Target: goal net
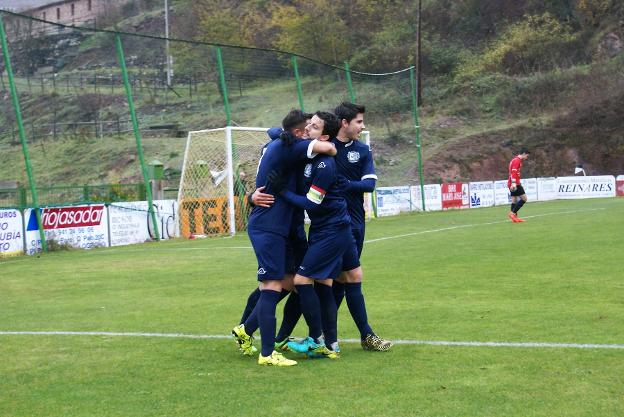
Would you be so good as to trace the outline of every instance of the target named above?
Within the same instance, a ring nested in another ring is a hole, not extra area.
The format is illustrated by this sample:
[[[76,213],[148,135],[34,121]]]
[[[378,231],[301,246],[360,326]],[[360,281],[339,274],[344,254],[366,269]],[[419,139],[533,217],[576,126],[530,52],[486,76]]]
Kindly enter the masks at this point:
[[[233,235],[238,231],[245,230],[250,210],[246,194],[255,190],[256,174],[262,147],[270,140],[267,134],[267,128],[247,127],[227,127],[222,128],[188,132],[178,198],[181,237],[194,237]],[[367,212],[372,213],[371,200],[368,193],[364,201]],[[369,144],[370,140],[369,132],[363,132],[362,140]]]

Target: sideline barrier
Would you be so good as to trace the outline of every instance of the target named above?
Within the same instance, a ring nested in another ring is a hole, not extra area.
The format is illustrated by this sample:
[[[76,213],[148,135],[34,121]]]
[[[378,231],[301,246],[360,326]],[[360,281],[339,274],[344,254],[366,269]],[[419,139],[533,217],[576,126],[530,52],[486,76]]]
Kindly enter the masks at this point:
[[[24,254],[24,234],[23,229],[24,229],[22,213],[16,209],[2,209],[0,212],[0,256],[12,256]]]
[[[147,201],[137,202],[117,203],[113,205],[97,204],[41,208],[41,216],[46,240],[54,245],[85,249],[141,243],[155,239]],[[26,254],[31,255],[41,252],[41,243],[35,209],[27,208],[22,212],[16,209],[0,209],[0,257]],[[157,217],[160,239],[167,239],[179,236],[177,200],[159,200],[152,203]]]
[[[578,177],[557,177],[558,190],[557,199],[576,199],[591,198],[616,197],[616,181],[614,176],[582,176]]]
[[[469,208],[470,204],[469,201],[470,198],[469,193],[469,184],[458,182],[456,183],[445,183],[441,185],[441,205],[443,209],[456,208]]]
[[[547,178],[537,178],[537,193],[539,201],[546,201],[553,200],[557,198],[557,177],[549,177]]]
[[[469,182],[470,204],[470,208],[487,207],[494,206],[495,202],[495,198],[494,181],[484,181],[482,182]]]
[[[46,238],[58,244],[84,249],[106,246],[115,246],[140,243],[154,239],[146,201],[109,204],[99,204],[59,207],[47,207],[42,210],[42,221]],[[555,177],[524,179],[522,183],[530,201],[545,201],[559,199],[579,199],[624,196],[624,175],[615,176],[598,176]],[[424,186],[426,210],[433,211],[454,208],[475,208],[510,204],[510,198],[506,180],[464,183],[430,184]],[[180,211],[176,200],[154,200],[154,208],[161,238],[166,239],[202,232],[209,232],[211,228],[227,228],[226,200],[199,199],[208,209],[203,211],[189,210],[183,206]],[[17,209],[0,209],[0,257],[39,253],[41,249],[35,213],[30,207],[23,212]],[[420,186],[401,186],[397,187],[380,187],[376,190],[379,216],[395,215],[404,212],[422,210]],[[188,222],[193,230],[180,231],[180,216],[195,219]],[[235,199],[236,207],[241,203]]]
[[[506,180],[459,183],[432,184],[425,185],[425,197],[426,211],[453,209],[488,207],[511,204],[511,199]],[[547,201],[559,199],[593,198],[616,197],[616,180],[614,176],[577,176],[575,177],[562,177],[528,178],[521,181],[529,201]],[[377,199],[379,216],[395,215],[407,211],[422,211],[420,186],[409,186],[409,196],[406,190],[407,186],[401,187],[378,187],[377,194],[382,197]],[[624,175],[619,175],[617,185],[618,195],[624,196]]]

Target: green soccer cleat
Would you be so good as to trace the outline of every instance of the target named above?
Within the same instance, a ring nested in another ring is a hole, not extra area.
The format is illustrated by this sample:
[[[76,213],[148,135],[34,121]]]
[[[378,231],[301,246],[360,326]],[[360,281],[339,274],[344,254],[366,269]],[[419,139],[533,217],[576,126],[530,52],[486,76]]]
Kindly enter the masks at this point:
[[[294,339],[290,337],[286,337],[285,339],[280,342],[275,342],[274,349],[277,351],[289,351],[288,343],[294,341]]]
[[[297,362],[284,357],[282,353],[275,351],[274,350],[270,356],[265,357],[260,354],[258,358],[258,365],[281,366],[292,366],[297,365]]]
[[[382,339],[378,336],[374,334],[367,334],[365,338],[361,341],[361,345],[364,350],[377,351],[381,352],[384,351],[388,351],[393,345],[391,341]]]
[[[246,356],[252,356],[257,350],[253,345],[253,337],[248,335],[245,330],[244,324],[240,324],[240,325],[233,327],[232,334],[235,339],[242,354]]]

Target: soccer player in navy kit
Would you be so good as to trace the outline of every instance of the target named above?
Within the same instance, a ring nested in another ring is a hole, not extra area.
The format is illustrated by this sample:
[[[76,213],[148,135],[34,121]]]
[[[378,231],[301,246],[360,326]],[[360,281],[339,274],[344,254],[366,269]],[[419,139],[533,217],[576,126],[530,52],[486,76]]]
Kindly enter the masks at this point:
[[[311,221],[308,240],[309,247],[294,279],[294,283],[300,298],[301,309],[309,329],[309,336],[301,343],[288,342],[288,347],[292,350],[304,353],[311,353],[330,358],[338,358],[336,315],[336,306],[331,283],[340,273],[343,254],[352,241],[350,219],[345,201],[342,195],[342,187],[344,180],[340,181],[334,158],[326,155],[319,155],[304,168],[304,180],[307,190],[305,196],[296,194],[289,190],[282,191],[280,195],[288,202],[307,211]],[[306,130],[310,137],[325,141],[335,136],[339,129],[339,121],[335,115],[327,112],[316,112]],[[274,173],[270,177],[270,184],[277,188],[282,176]]]
[[[365,211],[363,205],[363,192],[374,192],[377,177],[375,173],[373,159],[369,147],[358,140],[360,133],[365,129],[364,120],[365,107],[348,102],[344,102],[335,108],[334,112],[341,121],[341,127],[334,142],[338,153],[335,158],[339,173],[347,180],[344,195],[351,219],[351,226],[354,242],[345,253],[342,264],[342,273],[333,288],[338,308],[345,297],[348,307],[361,336],[361,345],[365,350],[386,351],[392,347],[392,342],[382,339],[374,333],[368,322],[367,313],[363,294],[361,288],[363,272],[360,263],[360,257],[362,252],[365,232]]]
[[[276,320],[275,310],[283,288],[292,289],[292,282],[284,281],[286,262],[285,256],[286,246],[286,239],[289,233],[293,209],[283,198],[276,196],[274,204],[268,208],[259,206],[253,207],[248,224],[248,234],[258,261],[257,279],[260,283],[260,297],[256,306],[262,346],[258,361],[262,365],[289,366],[296,365],[296,362],[288,359],[274,349]],[[331,143],[315,141],[306,141],[296,138],[290,131],[306,122],[305,114],[300,111],[291,111],[282,122],[285,131],[278,140],[272,141],[267,147],[260,160],[256,180],[256,188],[267,185],[266,189],[268,193],[274,193],[267,181],[269,172],[279,170],[286,179],[286,189],[295,190],[295,178],[294,171],[300,161],[314,157],[316,153],[335,154],[335,147]],[[241,325],[234,328],[233,332],[242,348],[251,348],[251,338],[245,331],[245,326]]]
[[[285,275],[286,279],[292,279],[308,248],[307,238],[304,227],[304,214],[303,209],[295,207],[293,211],[293,215],[289,235],[286,242],[286,264]],[[291,294],[284,306],[283,320],[276,338],[276,349],[285,350],[284,346],[289,341],[289,337],[301,314],[298,295],[296,292],[283,289],[281,293],[280,300]],[[250,336],[258,329],[257,313],[254,309],[260,296],[260,289],[256,288],[248,297],[244,311],[239,323],[244,325],[244,332]],[[248,195],[250,204],[268,208],[274,203],[274,195],[263,193],[265,186],[263,186]],[[301,124],[291,130],[292,134],[303,139],[309,139],[305,129],[313,114],[303,113],[306,120],[305,124]],[[248,343],[243,345],[239,344],[239,349],[244,355],[251,356],[257,349]],[[279,139],[283,128],[270,128],[267,133],[271,141]],[[303,176],[303,164],[297,170],[297,175]],[[235,328],[233,332],[238,341],[235,333],[242,333],[240,328]],[[262,147],[261,156],[265,151],[269,142]],[[255,317],[250,318],[251,313],[256,313]],[[297,177],[298,185],[301,181]]]

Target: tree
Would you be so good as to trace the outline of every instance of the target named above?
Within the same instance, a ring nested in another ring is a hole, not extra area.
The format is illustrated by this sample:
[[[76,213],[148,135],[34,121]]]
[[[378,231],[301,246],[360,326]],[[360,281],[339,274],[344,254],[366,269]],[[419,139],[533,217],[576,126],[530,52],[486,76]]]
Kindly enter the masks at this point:
[[[348,31],[345,23],[338,13],[335,2],[328,0],[295,0],[293,5],[277,5],[272,9],[271,26],[274,30],[274,40],[273,45],[278,49],[299,53],[323,62],[339,65],[347,58],[348,46],[347,35]]]

